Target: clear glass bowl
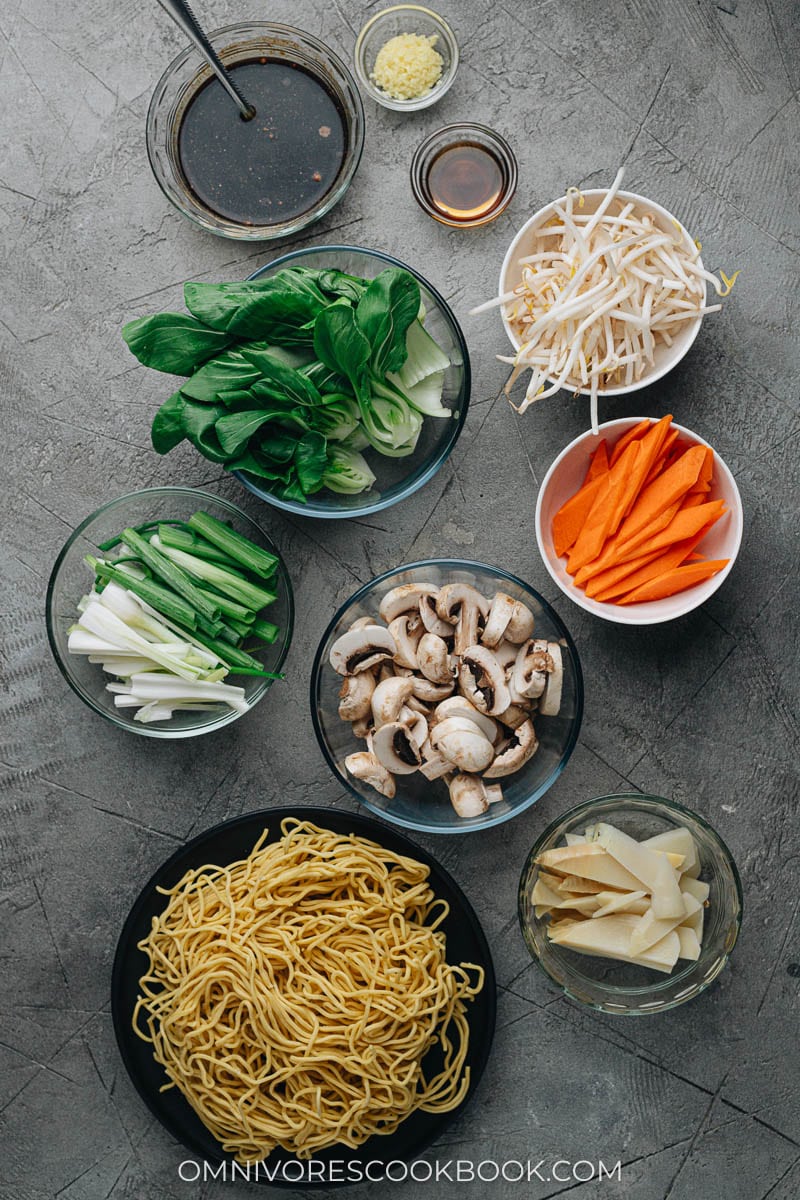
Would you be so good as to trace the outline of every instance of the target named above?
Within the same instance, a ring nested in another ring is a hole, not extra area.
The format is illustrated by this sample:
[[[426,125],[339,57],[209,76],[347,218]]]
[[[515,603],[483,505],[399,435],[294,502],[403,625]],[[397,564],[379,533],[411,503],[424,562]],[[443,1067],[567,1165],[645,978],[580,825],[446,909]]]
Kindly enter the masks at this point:
[[[412,192],[416,201],[425,212],[439,223],[454,228],[475,228],[491,223],[507,208],[516,190],[518,175],[518,164],[512,149],[502,136],[487,126],[476,123],[449,124],[433,132],[419,145],[413,157],[410,172]],[[471,219],[458,219],[450,217],[437,204],[431,190],[429,180],[431,167],[442,151],[466,144],[476,145],[487,151],[499,166],[502,176],[501,188],[492,207]]]
[[[286,266],[301,265],[310,268],[334,268],[359,277],[372,278],[389,266],[400,267],[414,275],[419,284],[426,313],[425,326],[450,358],[451,365],[445,374],[443,404],[453,412],[450,419],[425,417],[415,451],[410,456],[397,458],[384,456],[369,448],[363,452],[377,478],[370,490],[354,495],[339,494],[327,490],[308,496],[305,503],[278,498],[244,472],[234,472],[238,479],[259,498],[281,509],[303,516],[327,519],[359,517],[386,509],[414,493],[433,477],[452,452],[466,419],[471,387],[469,354],[461,328],[447,302],[419,272],[389,255],[376,250],[348,246],[332,245],[293,251],[254,272],[251,279],[270,276]]]
[[[477,562],[439,559],[413,563],[387,572],[362,587],[341,606],[323,635],[313,662],[311,677],[311,710],[316,736],[327,762],[342,784],[370,811],[395,824],[423,833],[461,834],[501,824],[529,808],[551,787],[566,765],[577,740],[583,712],[583,678],[576,648],[562,620],[540,595],[521,580],[501,569]],[[349,725],[338,716],[338,695],[342,679],[329,663],[330,646],[359,617],[377,617],[380,600],[392,588],[412,582],[431,582],[436,586],[449,582],[466,582],[489,597],[498,589],[525,603],[534,612],[536,636],[561,643],[564,663],[563,697],[558,717],[534,717],[539,749],[519,772],[500,779],[505,798],[479,817],[466,819],[458,816],[451,805],[447,787],[441,780],[430,782],[419,773],[395,777],[397,795],[391,800],[347,774],[344,762],[347,755],[365,747],[365,743],[354,738]]]
[[[547,827],[533,847],[521,875],[518,899],[518,912],[521,929],[530,953],[546,973],[569,997],[594,1009],[616,1015],[640,1016],[669,1010],[699,995],[716,979],[727,962],[737,940],[741,922],[743,900],[740,877],[729,849],[711,826],[697,814],[668,799],[636,793],[624,793],[593,799],[570,810]],[[565,834],[582,832],[586,826],[601,820],[616,826],[639,841],[680,825],[688,828],[698,845],[702,867],[699,877],[710,885],[700,957],[696,962],[679,960],[672,974],[665,975],[646,968],[592,957],[555,945],[546,938],[547,920],[536,918],[530,896],[540,870],[533,860],[543,852],[564,844]]]
[[[437,102],[450,88],[457,70],[459,59],[458,45],[452,29],[444,19],[426,7],[410,4],[402,4],[389,7],[379,12],[365,24],[358,36],[354,52],[355,71],[360,85],[370,97],[385,108],[396,111],[419,111]],[[403,100],[393,98],[379,88],[370,77],[379,51],[385,43],[394,37],[403,34],[416,34],[427,37],[436,34],[437,40],[434,47],[443,59],[442,72],[439,80],[429,92],[415,99]]]
[[[86,656],[68,653],[68,629],[76,621],[78,600],[92,587],[92,572],[84,561],[85,554],[96,554],[98,546],[128,526],[136,526],[155,519],[184,520],[200,508],[280,558],[276,576],[277,598],[267,611],[269,620],[281,627],[277,642],[259,649],[257,656],[267,671],[279,672],[288,652],[293,632],[294,606],[291,584],[278,550],[265,532],[242,511],[219,497],[191,488],[152,488],[125,495],[97,509],[76,528],[57,557],[51,573],[46,596],[46,621],[48,638],[55,661],[70,687],[91,709],[120,728],[148,737],[168,739],[191,737],[222,728],[243,715],[222,705],[207,713],[178,711],[168,722],[149,724],[134,721],[132,711],[114,707],[113,695],[104,688],[109,679],[99,664],[89,663]],[[250,710],[265,696],[274,681],[258,677],[238,676],[230,681],[244,688],[245,698]]]
[[[364,143],[364,111],[357,85],[347,67],[331,49],[307,32],[286,25],[266,22],[247,22],[223,27],[209,34],[209,39],[226,66],[264,55],[297,63],[322,79],[338,101],[345,120],[347,135],[347,149],[340,172],[334,184],[312,208],[290,220],[267,225],[247,225],[224,218],[205,206],[190,189],[181,168],[178,151],[178,130],[182,116],[198,90],[211,77],[211,71],[195,48],[190,46],[170,63],[155,88],[148,111],[146,133],[148,155],[155,178],[167,198],[184,216],[215,235],[246,241],[276,240],[294,235],[329,212],[344,196],[359,165]]]

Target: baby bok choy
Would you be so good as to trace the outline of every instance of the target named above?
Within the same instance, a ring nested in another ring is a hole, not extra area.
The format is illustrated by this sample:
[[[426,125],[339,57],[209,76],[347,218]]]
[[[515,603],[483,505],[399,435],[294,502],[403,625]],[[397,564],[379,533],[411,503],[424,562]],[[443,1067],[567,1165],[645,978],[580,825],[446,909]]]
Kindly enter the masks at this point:
[[[84,559],[94,574],[94,587],[79,603],[77,619],[68,632],[68,652],[85,657],[112,678],[106,685],[119,709],[135,709],[134,719],[143,723],[170,720],[176,711],[214,711],[223,706],[243,714],[249,707],[244,688],[225,681],[231,673],[273,679],[283,677],[265,670],[257,655],[258,647],[276,642],[281,629],[263,615],[276,598],[279,558],[201,510],[184,522],[152,522],[136,529],[127,527]]]
[[[449,419],[453,414],[443,403],[446,374],[451,362],[425,326],[426,316],[417,279],[405,269],[389,267],[370,281],[336,271],[293,266],[266,278],[237,283],[186,283],[183,297],[190,314],[160,314],[126,324],[122,334],[133,354],[148,367],[186,377],[155,415],[151,432],[154,448],[164,455],[186,439],[209,460],[231,471],[243,471],[282,499],[301,500],[322,489],[352,494],[370,489],[377,477],[361,451],[398,458],[414,453],[425,419]]]

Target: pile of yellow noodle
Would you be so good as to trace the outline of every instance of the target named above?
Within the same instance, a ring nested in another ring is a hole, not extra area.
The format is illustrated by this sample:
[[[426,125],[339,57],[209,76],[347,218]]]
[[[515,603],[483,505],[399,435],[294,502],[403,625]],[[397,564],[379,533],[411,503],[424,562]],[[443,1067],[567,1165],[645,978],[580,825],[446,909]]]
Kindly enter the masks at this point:
[[[152,1045],[171,1082],[162,1090],[176,1085],[225,1150],[242,1162],[262,1160],[278,1145],[302,1159],[336,1143],[355,1148],[375,1133],[390,1133],[414,1111],[447,1112],[462,1102],[470,1083],[465,1062],[469,1034],[465,1003],[483,987],[482,967],[447,964],[445,934],[438,928],[449,909],[430,888],[428,867],[355,835],[343,836],[291,818],[282,822],[282,840],[265,845],[266,830],[248,857],[227,867],[206,866],[189,872],[167,894],[169,902],[139,947],[150,959],[132,1021],[137,1034]],[[441,1070],[427,1079],[422,1066],[426,1053],[438,1041],[441,1046]]]

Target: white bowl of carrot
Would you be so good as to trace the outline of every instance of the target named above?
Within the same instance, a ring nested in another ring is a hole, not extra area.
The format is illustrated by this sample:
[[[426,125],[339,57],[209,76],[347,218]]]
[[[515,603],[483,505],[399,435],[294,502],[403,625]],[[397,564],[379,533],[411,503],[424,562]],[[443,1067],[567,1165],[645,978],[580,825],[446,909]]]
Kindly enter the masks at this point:
[[[606,620],[629,625],[655,624],[681,617],[706,601],[720,586],[732,569],[742,540],[743,516],[740,494],[730,469],[706,441],[666,416],[659,421],[648,418],[625,418],[601,424],[597,433],[587,432],[571,442],[553,462],[540,488],[535,523],[537,542],[546,568],[561,590],[577,605]]]

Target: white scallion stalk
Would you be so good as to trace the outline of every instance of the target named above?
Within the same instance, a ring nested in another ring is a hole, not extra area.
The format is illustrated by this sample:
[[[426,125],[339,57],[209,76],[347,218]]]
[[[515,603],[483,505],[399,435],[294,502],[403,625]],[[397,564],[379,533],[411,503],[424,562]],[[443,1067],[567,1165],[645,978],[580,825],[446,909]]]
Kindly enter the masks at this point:
[[[166,670],[188,680],[197,678],[202,673],[202,669],[179,660],[174,656],[163,653],[155,643],[148,641],[137,632],[129,627],[112,611],[96,601],[89,604],[81,617],[80,625],[89,632],[123,649],[136,651],[144,657],[151,659]]]

